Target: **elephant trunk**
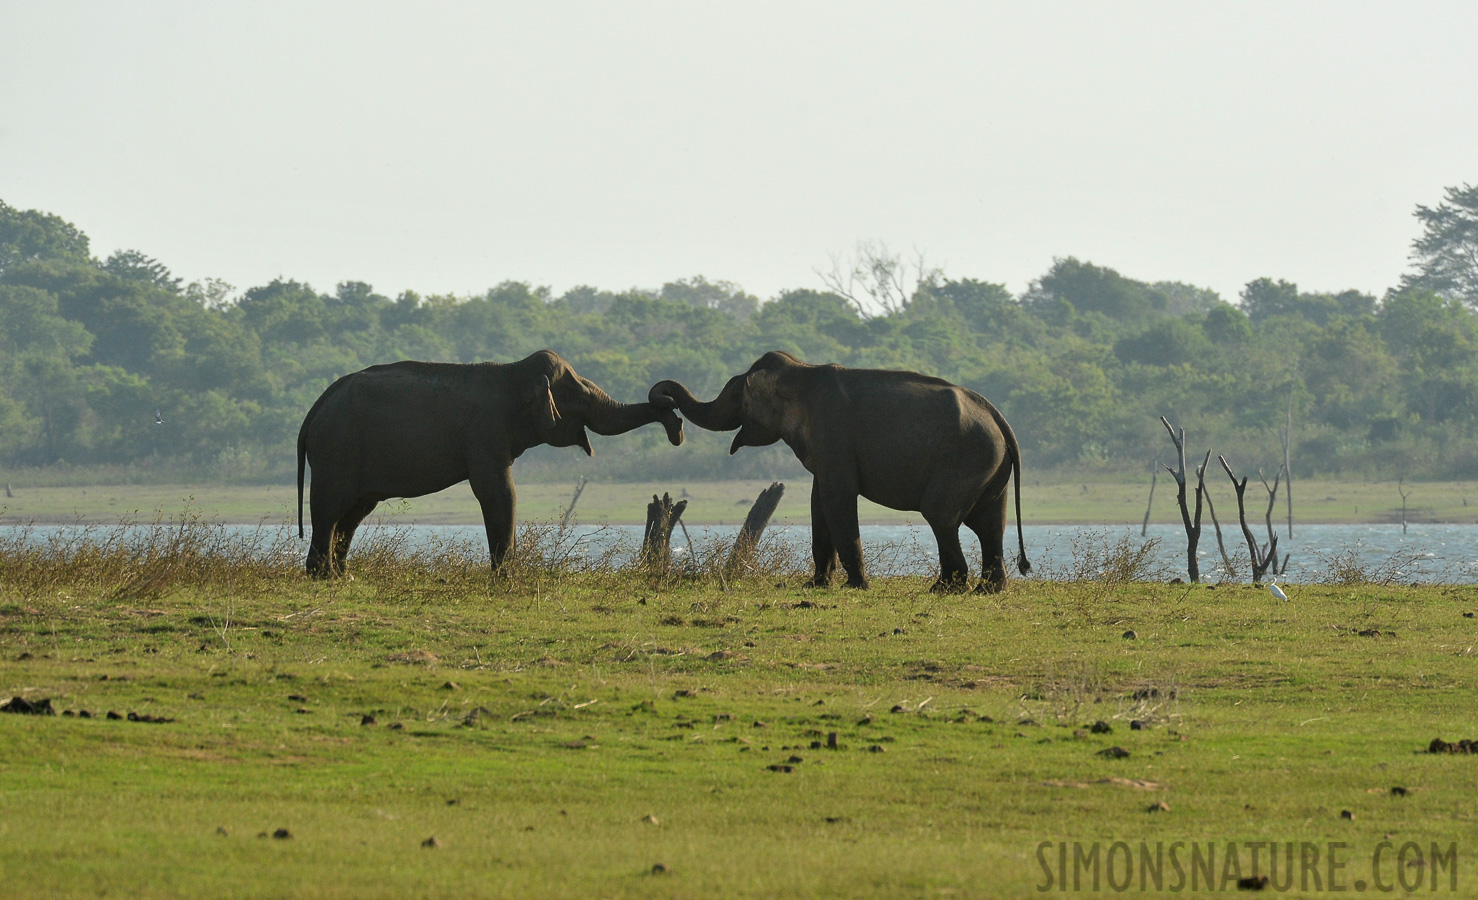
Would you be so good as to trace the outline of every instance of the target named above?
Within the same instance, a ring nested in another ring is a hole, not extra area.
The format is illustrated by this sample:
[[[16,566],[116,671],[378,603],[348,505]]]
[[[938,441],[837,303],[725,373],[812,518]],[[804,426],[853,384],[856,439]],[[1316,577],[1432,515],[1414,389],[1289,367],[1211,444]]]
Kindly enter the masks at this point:
[[[732,377],[717,397],[708,403],[701,402],[680,382],[669,380],[660,382],[653,386],[649,393],[649,401],[655,405],[675,406],[686,418],[704,430],[725,431],[736,429],[741,426],[742,401],[746,375]]]
[[[587,425],[598,434],[605,435],[621,434],[653,422],[659,422],[663,424],[671,444],[675,446],[681,445],[684,439],[682,422],[672,410],[649,402],[643,403],[625,404],[617,402],[600,391],[592,400],[584,418]]]

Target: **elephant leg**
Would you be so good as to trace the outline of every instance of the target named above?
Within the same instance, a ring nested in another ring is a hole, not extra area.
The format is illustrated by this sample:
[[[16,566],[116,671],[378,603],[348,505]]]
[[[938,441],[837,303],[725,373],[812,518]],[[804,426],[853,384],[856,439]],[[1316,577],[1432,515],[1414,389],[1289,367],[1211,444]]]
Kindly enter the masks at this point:
[[[335,499],[330,476],[326,474],[313,477],[310,490],[310,504],[311,526],[310,548],[305,563],[305,568],[308,575],[315,578],[328,578],[337,574],[333,564],[333,551],[336,528],[345,511],[343,502]]]
[[[810,585],[817,587],[825,587],[829,586],[837,564],[837,556],[830,529],[827,522],[817,483],[813,481],[811,500],[813,555],[815,566],[815,573]]]
[[[1007,496],[1003,490],[998,497],[983,497],[967,516],[965,523],[977,536],[980,541],[982,550],[982,578],[977,588],[979,592],[992,593],[1001,591],[1006,583],[1006,571],[1004,563],[1004,538],[1007,509]]]
[[[834,551],[848,577],[847,587],[864,589],[869,586],[864,570],[857,510],[857,492],[855,487],[823,484],[819,476],[813,489],[813,529],[816,519],[815,508],[819,505]],[[819,495],[819,504],[815,501]]]
[[[360,498],[339,520],[333,530],[330,561],[333,574],[342,576],[347,573],[346,559],[349,548],[359,526],[377,505],[377,501],[369,498]]]
[[[327,578],[333,575],[328,546],[332,533],[332,524],[324,525],[314,524],[310,546],[305,563],[305,570],[307,575],[314,578]]]
[[[959,538],[959,526],[954,520],[929,522],[938,545],[941,570],[939,578],[931,587],[931,591],[937,593],[951,593],[963,591],[968,585],[969,571]]]
[[[516,518],[516,491],[511,472],[511,465],[491,466],[492,470],[480,475],[475,473],[470,480],[471,487],[481,507],[487,534],[492,568],[495,572],[502,566],[512,545]]]

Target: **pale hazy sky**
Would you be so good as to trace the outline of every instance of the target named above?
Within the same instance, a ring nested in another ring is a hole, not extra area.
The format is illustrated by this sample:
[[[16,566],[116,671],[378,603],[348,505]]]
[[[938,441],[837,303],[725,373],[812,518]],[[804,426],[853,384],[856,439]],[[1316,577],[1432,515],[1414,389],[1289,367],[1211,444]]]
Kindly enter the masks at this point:
[[[1244,283],[1261,275],[1295,281],[1306,290],[1385,290],[1406,270],[1416,204],[1437,204],[1446,186],[1478,182],[1478,3],[1245,2],[1225,3],[676,3],[76,2],[0,0],[0,201],[59,214],[89,233],[96,256],[136,247],[190,280],[218,276],[243,289],[286,275],[330,292],[339,280],[367,280],[381,292],[474,293],[509,278],[552,286],[648,287],[697,274],[735,281],[764,299],[785,288],[820,287],[817,271],[864,239],[923,254],[950,276],[1002,282],[1017,293],[1061,256],[1075,255],[1139,279],[1190,281],[1234,299]]]

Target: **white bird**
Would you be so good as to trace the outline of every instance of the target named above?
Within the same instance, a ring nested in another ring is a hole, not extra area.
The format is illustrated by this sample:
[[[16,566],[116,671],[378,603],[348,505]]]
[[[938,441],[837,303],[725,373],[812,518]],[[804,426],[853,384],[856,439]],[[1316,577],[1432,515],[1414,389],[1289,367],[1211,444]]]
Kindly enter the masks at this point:
[[[1272,595],[1275,599],[1287,602],[1288,598],[1284,591],[1276,584],[1276,577],[1269,581],[1269,589]]]

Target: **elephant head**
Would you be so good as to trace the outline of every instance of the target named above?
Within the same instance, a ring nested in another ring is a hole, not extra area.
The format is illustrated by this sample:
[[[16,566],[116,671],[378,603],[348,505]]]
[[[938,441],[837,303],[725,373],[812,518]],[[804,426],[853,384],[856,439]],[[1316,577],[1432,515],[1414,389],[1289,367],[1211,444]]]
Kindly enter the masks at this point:
[[[810,367],[791,354],[772,350],[755,362],[748,371],[729,380],[716,398],[708,403],[701,402],[681,383],[669,379],[658,383],[649,390],[649,402],[655,406],[678,409],[684,416],[702,429],[717,431],[739,430],[730,447],[731,455],[744,446],[766,446],[787,438],[804,438],[805,416],[790,377],[800,369]]]
[[[614,400],[597,385],[577,374],[573,368],[553,351],[546,350],[533,354],[517,364],[523,385],[521,400],[527,404],[539,441],[556,447],[579,446],[589,455],[594,455],[586,431],[587,427],[602,435],[621,434],[652,422],[662,422],[672,446],[682,445],[684,438],[682,420],[668,407],[647,403],[622,404]]]

